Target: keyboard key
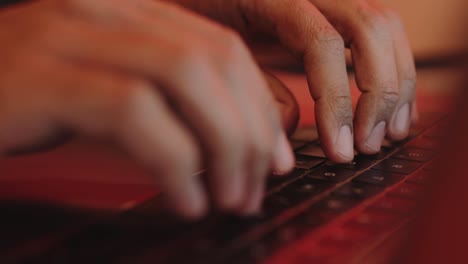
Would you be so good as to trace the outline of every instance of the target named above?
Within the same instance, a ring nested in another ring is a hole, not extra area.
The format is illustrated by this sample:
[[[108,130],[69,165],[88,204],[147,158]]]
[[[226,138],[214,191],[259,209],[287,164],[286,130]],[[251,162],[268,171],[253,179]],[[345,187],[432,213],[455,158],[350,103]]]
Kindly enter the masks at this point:
[[[408,214],[413,211],[416,205],[416,202],[408,199],[403,199],[398,197],[388,196],[384,196],[373,203],[369,206],[369,210],[376,211],[384,211],[392,213],[401,214]]]
[[[290,141],[290,142],[292,149],[296,151],[297,150],[303,147],[308,143],[304,141],[297,141],[293,140],[295,141]]]
[[[267,190],[271,190],[287,183],[295,180],[305,173],[305,169],[298,169],[296,168],[290,173],[286,175],[276,176],[278,175],[271,175],[267,180]]]
[[[421,185],[426,185],[428,181],[432,175],[432,172],[426,171],[422,170],[424,171],[420,171],[417,173],[408,177],[407,182],[407,183]]]
[[[372,155],[362,155],[364,156],[369,159],[376,160],[380,160],[386,158],[389,154],[390,153],[394,151],[396,149],[393,147],[382,147],[379,153]],[[361,155],[363,154],[359,154]]]
[[[406,148],[396,153],[396,154],[392,155],[392,158],[422,162],[427,162],[433,159],[435,155],[435,153],[429,150],[425,150],[412,147],[409,148]]]
[[[316,144],[310,144],[300,149],[297,153],[299,154],[313,157],[326,158],[326,156],[321,147],[318,143],[314,143]]]
[[[231,215],[222,217],[217,221],[213,222],[211,226],[207,230],[207,232],[200,233],[198,237],[199,240],[203,242],[210,247],[204,247],[208,249],[211,249],[222,246],[227,244],[237,237],[261,225],[270,220],[265,214],[258,213],[260,214],[252,216],[246,217],[240,217]],[[201,252],[201,249],[197,250]]]
[[[359,200],[363,200],[365,199],[373,196],[384,190],[384,188],[380,186],[371,185],[363,183],[357,182],[352,182],[344,185],[339,188],[333,192],[333,195],[338,196],[347,197],[353,199]]]
[[[373,170],[378,170],[402,174],[410,174],[417,170],[417,169],[423,165],[423,163],[416,162],[403,160],[393,159],[386,159],[375,166],[374,165]]]
[[[295,204],[290,199],[281,193],[275,193],[266,197],[264,200],[262,209],[265,215],[269,217],[272,217],[277,215],[294,206]]]
[[[291,135],[292,140],[297,141],[301,141],[310,142],[317,141],[319,138],[317,128],[314,126],[307,126],[309,127],[304,127],[296,130],[292,136]]]
[[[370,170],[365,172],[357,177],[353,179],[353,182],[358,182],[377,185],[386,186],[390,186],[403,179],[403,175],[384,171],[374,170]]]
[[[297,224],[304,227],[305,231],[309,231],[314,228],[318,227],[332,220],[337,216],[357,205],[359,201],[345,197],[331,195],[323,200],[319,201],[308,208],[307,210],[293,220],[297,223]]]
[[[316,210],[318,209],[314,207],[310,208],[301,214],[292,219],[288,224],[293,225],[295,225],[302,233],[308,232],[328,222],[331,218],[328,216],[324,215],[320,215],[320,210]]]
[[[318,211],[323,210],[319,213],[326,214],[338,214],[344,212],[353,207],[358,203],[356,200],[345,197],[332,195],[324,200],[319,202],[312,207],[315,207]]]
[[[419,200],[424,193],[425,188],[419,185],[406,183],[403,183],[403,184],[399,186],[386,195],[393,196],[408,199]]]
[[[367,168],[376,162],[376,160],[363,155],[357,155],[352,162],[348,163],[336,163],[329,161],[327,161],[325,165],[335,167],[339,167],[355,171],[359,171],[363,170]]]
[[[304,177],[320,180],[326,181],[337,182],[341,182],[346,180],[353,176],[355,173],[354,171],[336,167],[323,166],[313,171],[306,174]]]
[[[361,230],[374,233],[372,232],[387,230],[391,227],[400,222],[401,217],[392,213],[388,213],[380,211],[366,209],[360,214],[359,214],[344,224],[345,227],[352,230],[354,229]]]
[[[313,157],[302,155],[296,155],[296,160],[295,167],[301,169],[311,169],[320,165],[325,162],[325,159],[323,158]]]
[[[294,182],[283,189],[279,192],[288,198],[291,202],[296,203],[302,202],[315,196],[316,195],[321,193],[333,187],[333,183],[318,180],[310,178],[304,177]]]

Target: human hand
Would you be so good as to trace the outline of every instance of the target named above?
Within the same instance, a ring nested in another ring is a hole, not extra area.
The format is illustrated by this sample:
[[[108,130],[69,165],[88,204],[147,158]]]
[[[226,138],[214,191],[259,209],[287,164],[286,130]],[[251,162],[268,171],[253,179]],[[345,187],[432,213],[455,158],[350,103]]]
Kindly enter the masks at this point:
[[[43,0],[0,10],[0,59],[0,154],[48,143],[66,130],[94,138],[111,139],[147,167],[166,194],[175,210],[183,216],[195,218],[205,214],[211,199],[216,207],[236,213],[253,213],[259,209],[263,192],[265,176],[271,171],[286,172],[293,167],[294,158],[282,126],[276,104],[265,79],[237,34],[208,20],[169,3],[146,1]],[[205,167],[208,181],[206,185],[192,173],[200,167]]]
[[[350,161],[353,157],[353,145],[360,153],[373,154],[380,150],[382,141],[385,135],[394,140],[401,140],[407,136],[412,118],[417,119],[415,96],[416,75],[412,54],[401,22],[396,14],[372,0],[351,0],[347,1],[331,0],[247,0],[225,1],[206,0],[202,1],[188,0],[172,0],[239,30],[247,38],[261,35],[275,38],[297,58],[304,63],[312,97],[315,101],[315,112],[320,139],[325,152],[330,159],[339,162]],[[352,108],[345,60],[345,47],[351,50],[358,88],[362,91],[353,120]]]

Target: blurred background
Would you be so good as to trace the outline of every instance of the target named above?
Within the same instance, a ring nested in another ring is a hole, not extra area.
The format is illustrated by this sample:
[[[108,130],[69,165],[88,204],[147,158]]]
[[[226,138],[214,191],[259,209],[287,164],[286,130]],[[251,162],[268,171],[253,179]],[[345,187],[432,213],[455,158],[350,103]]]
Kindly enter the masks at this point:
[[[425,58],[443,55],[462,53],[460,51],[467,51],[467,32],[465,29],[468,24],[468,16],[466,12],[468,9],[468,1],[464,0],[380,0],[384,3],[398,12],[401,16],[405,24],[410,41],[416,58]]]

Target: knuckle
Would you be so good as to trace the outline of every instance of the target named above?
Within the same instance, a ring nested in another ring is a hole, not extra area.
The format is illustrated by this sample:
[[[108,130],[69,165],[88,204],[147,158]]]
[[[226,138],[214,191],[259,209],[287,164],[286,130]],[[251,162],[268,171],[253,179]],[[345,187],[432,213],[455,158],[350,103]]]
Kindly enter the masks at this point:
[[[336,53],[341,55],[344,54],[345,50],[345,44],[343,39],[339,33],[330,25],[326,25],[322,27],[321,27],[317,30],[317,34],[314,35],[316,39],[316,40],[321,46],[326,47],[331,50],[336,52]]]
[[[183,43],[179,43],[176,47],[172,55],[173,60],[172,63],[174,63],[177,71],[185,73],[192,75],[195,71],[199,71],[205,63],[208,58],[206,55],[208,52],[206,48],[198,43],[192,43],[191,45],[187,45]]]
[[[245,58],[247,53],[247,49],[242,39],[237,32],[236,32],[232,30],[222,30],[223,33],[221,37],[222,39],[224,53],[223,56],[226,56],[228,59],[232,59],[237,60],[240,58]]]
[[[392,38],[389,22],[385,15],[380,12],[366,8],[360,8],[357,16],[359,20],[358,26],[358,30],[364,34],[369,36],[377,37],[380,39],[384,39],[391,40]]]
[[[401,18],[399,14],[393,10],[388,8],[385,9],[381,11],[383,15],[391,26],[394,28],[398,30],[403,30],[404,26]]]
[[[258,160],[265,160],[269,159],[272,155],[272,151],[274,144],[272,135],[268,137],[262,136],[254,140],[250,143],[250,150],[253,157]]]
[[[341,123],[346,124],[352,123],[352,101],[350,95],[346,94],[333,94],[329,96],[328,95],[327,101],[330,107],[330,109],[334,109],[336,117],[336,119],[341,121]]]
[[[212,140],[213,144],[213,155],[219,158],[223,157],[227,153],[236,154],[241,153],[245,147],[247,141],[246,138],[239,129],[234,127],[227,126],[221,130],[213,136]]]
[[[114,118],[108,118],[112,120],[118,115],[124,119],[130,119],[135,117],[133,116],[139,113],[135,113],[134,109],[138,109],[138,105],[144,100],[147,100],[154,97],[150,84],[142,80],[127,78],[115,78],[108,83],[104,83],[100,87],[102,94],[96,96],[96,98],[100,98],[99,112],[114,116]]]
[[[183,147],[181,143],[177,148],[170,148],[162,155],[165,157],[161,159],[161,166],[163,166],[168,170],[178,171],[184,174],[188,172],[191,173],[195,171],[199,162],[199,156],[197,151],[195,147],[190,144],[184,146]]]
[[[386,89],[388,90],[383,90],[380,96],[381,100],[382,100],[385,113],[392,113],[396,106],[399,100],[400,96],[399,92],[394,90],[390,90]]]

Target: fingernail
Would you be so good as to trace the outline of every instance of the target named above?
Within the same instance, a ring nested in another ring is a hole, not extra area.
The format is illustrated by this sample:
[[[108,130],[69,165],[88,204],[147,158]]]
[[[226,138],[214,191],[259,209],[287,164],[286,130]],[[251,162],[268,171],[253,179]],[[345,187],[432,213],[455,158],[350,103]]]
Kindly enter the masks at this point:
[[[179,204],[179,208],[181,208],[182,213],[187,219],[196,220],[206,214],[207,209],[207,203],[205,195],[202,191],[202,187],[198,180],[194,179],[191,184],[186,184],[184,192],[184,200],[180,200],[180,198],[176,200]]]
[[[245,178],[242,170],[237,172],[230,176],[230,178],[226,180],[224,187],[219,194],[221,196],[220,205],[223,209],[228,210],[233,210],[237,209],[243,201],[244,197],[243,190],[244,192],[244,182]]]
[[[275,150],[274,157],[274,164],[273,168],[274,174],[279,175],[283,175],[287,173],[292,170],[293,167],[295,162],[295,158],[290,144],[285,134],[282,134],[279,139]]]
[[[250,200],[247,205],[241,212],[242,215],[246,216],[250,216],[255,215],[260,213],[262,208],[263,198],[264,194],[264,190],[263,186],[261,186],[255,190]]]
[[[353,137],[352,135],[350,126],[346,125],[340,128],[339,134],[336,143],[337,152],[344,158],[348,159],[352,159],[354,156],[354,152]]]
[[[382,142],[384,138],[386,130],[386,122],[382,121],[375,126],[367,140],[365,144],[365,146],[371,150],[376,152],[380,151]]]
[[[399,109],[393,124],[393,129],[395,133],[400,134],[406,134],[409,128],[410,122],[410,108],[409,104],[405,104]]]

